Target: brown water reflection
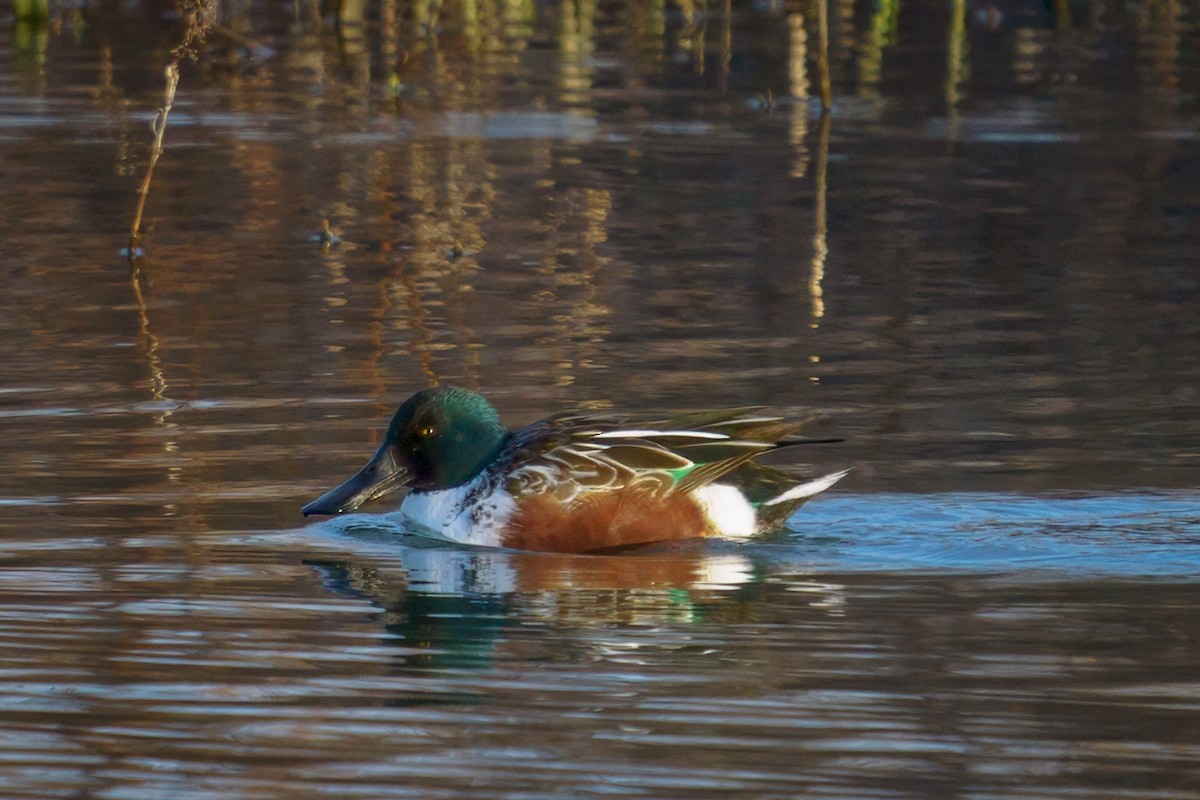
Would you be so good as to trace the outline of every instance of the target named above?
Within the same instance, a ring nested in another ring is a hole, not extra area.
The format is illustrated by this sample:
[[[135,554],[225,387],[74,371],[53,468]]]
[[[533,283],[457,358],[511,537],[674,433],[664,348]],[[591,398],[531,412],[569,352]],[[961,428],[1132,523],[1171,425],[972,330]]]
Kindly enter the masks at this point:
[[[7,797],[764,797],[1194,797],[1200,784],[1195,671],[1200,374],[1198,8],[1194,3],[832,3],[829,10],[832,117],[818,115],[815,5],[803,3],[383,3],[346,7],[340,28],[311,3],[227,5],[197,63],[186,64],[148,202],[138,272],[122,257],[177,23],[159,4],[55,7],[47,24],[17,20],[0,40],[0,582],[0,795]],[[585,558],[424,547],[379,520],[300,526],[299,504],[362,461],[396,402],[436,378],[482,388],[514,424],[572,406],[660,410],[751,404],[822,416],[844,445],[802,454],[826,468],[858,467],[837,493],[815,501],[773,540]],[[315,240],[327,218],[340,244]]]
[[[333,790],[359,796],[640,793],[655,796],[890,796],[1050,794],[1122,785],[1126,792],[1188,786],[1194,775],[1191,584],[1149,586],[1115,580],[1100,583],[1014,584],[968,577],[826,574],[819,579],[770,569],[752,584],[674,588],[654,577],[683,567],[686,555],[649,556],[634,588],[569,585],[614,567],[629,576],[638,560],[449,551],[473,571],[474,591],[452,590],[455,572],[434,550],[414,554],[374,543],[264,533],[255,537],[201,536],[208,565],[166,562],[3,572],[5,725],[10,732],[8,784],[14,796],[38,796],[79,784],[113,796],[315,796]],[[558,587],[491,593],[482,585],[507,569],[559,573]],[[327,555],[305,568],[289,556],[296,549]],[[1158,604],[1164,590],[1180,603],[1173,612]],[[327,591],[313,593],[311,568]],[[1158,609],[1131,619],[1129,608]]]

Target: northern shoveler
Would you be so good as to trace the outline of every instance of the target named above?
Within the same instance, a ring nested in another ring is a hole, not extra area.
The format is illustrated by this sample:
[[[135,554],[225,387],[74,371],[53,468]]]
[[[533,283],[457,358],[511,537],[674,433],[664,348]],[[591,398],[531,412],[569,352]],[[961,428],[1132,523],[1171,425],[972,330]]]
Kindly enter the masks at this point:
[[[509,431],[491,404],[478,393],[447,386],[420,391],[398,408],[376,453],[354,476],[303,507],[303,515],[346,513],[404,487],[411,489],[399,507],[406,524],[424,533],[461,543],[558,552],[585,552],[635,544],[711,536],[742,538],[777,528],[802,502],[838,482],[849,469],[801,483],[782,472],[753,462],[756,455],[788,445],[826,441],[791,437],[800,424],[755,414],[753,409],[727,409],[642,422],[567,413]]]

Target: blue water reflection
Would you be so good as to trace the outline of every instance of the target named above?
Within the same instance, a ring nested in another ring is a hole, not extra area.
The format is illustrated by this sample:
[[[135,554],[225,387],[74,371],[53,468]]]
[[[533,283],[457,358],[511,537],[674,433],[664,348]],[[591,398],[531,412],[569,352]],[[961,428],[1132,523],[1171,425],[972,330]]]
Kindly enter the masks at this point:
[[[352,543],[355,551],[370,558],[402,561],[409,590],[438,593],[499,594],[553,585],[556,574],[564,585],[580,586],[581,576],[608,575],[610,585],[674,585],[684,587],[728,588],[762,580],[771,574],[926,570],[1024,574],[1029,577],[1136,576],[1200,577],[1200,499],[1189,493],[1129,493],[1091,496],[1038,496],[982,493],[834,495],[811,502],[792,519],[790,532],[747,543],[708,541],[669,546],[650,545],[615,557],[553,555],[458,547],[410,534],[396,515],[355,515],[317,525],[314,530]],[[672,572],[654,571],[666,558],[681,561]]]
[[[886,494],[856,496],[838,495],[809,504],[793,521],[796,531],[782,548],[789,558],[807,559],[815,569],[937,569],[1008,572],[1033,570],[1119,576],[1200,576],[1200,497],[1184,493],[1126,493],[1096,496],[1031,496],[979,493],[949,493],[924,495]]]

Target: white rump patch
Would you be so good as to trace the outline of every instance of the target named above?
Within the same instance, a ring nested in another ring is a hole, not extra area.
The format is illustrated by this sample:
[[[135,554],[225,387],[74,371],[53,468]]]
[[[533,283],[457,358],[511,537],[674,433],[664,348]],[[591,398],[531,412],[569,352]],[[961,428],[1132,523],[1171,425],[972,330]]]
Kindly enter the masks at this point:
[[[830,474],[799,485],[762,504],[768,506],[811,497],[831,487],[853,470],[847,469],[842,471]]]
[[[757,522],[755,509],[747,500],[740,490],[734,486],[714,483],[701,486],[690,493],[712,524],[718,534],[724,537],[741,538],[752,536],[756,531]]]

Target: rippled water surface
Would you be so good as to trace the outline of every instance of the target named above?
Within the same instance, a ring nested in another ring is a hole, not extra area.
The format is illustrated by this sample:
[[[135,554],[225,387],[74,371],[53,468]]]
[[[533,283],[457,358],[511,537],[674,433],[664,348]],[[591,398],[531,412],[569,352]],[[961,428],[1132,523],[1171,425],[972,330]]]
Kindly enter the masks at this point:
[[[1200,7],[1195,3],[834,3],[828,12],[833,115],[821,118],[815,3],[396,3],[384,0],[341,26],[308,3],[230,4],[182,74],[148,197],[136,268],[123,257],[180,18],[160,4],[52,4],[46,23],[3,19],[0,53],[0,793],[3,798],[794,798],[1197,798],[1200,790],[1200,130]],[[379,514],[304,524],[297,509],[365,460],[396,402],[436,380],[482,389],[514,425],[569,407],[665,412],[747,404],[818,418],[811,430],[846,441],[797,453],[816,470],[856,470],[763,541],[650,547],[623,555],[569,556],[459,548],[416,539]]]

